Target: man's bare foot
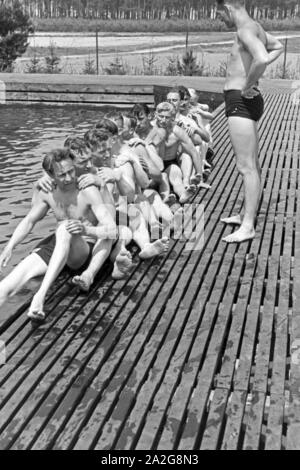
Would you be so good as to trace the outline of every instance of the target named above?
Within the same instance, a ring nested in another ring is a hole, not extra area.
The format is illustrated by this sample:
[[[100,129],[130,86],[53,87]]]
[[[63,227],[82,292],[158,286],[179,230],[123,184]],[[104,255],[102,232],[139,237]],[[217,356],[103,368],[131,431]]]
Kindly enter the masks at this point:
[[[163,199],[163,202],[169,206],[169,207],[175,203],[176,201],[176,195],[173,193],[171,193]]]
[[[114,263],[114,268],[112,274],[112,278],[115,279],[121,279],[127,274],[129,270],[132,265],[132,256],[130,252],[125,248],[122,248],[118,255],[117,256]]]
[[[87,292],[88,292],[93,282],[93,278],[88,274],[85,272],[84,272],[80,275],[74,276],[72,280],[73,284],[77,285],[82,291]]]
[[[180,197],[179,200],[180,203],[183,204],[189,201],[195,194],[197,189],[195,185],[191,185],[187,187],[186,187],[184,191]]]
[[[28,311],[27,315],[31,320],[39,322],[43,322],[45,320],[44,305],[44,300],[39,297],[38,292],[33,298]]]
[[[197,185],[200,183],[201,179],[201,175],[198,173],[196,174],[190,178],[190,184],[198,186]]]
[[[147,243],[144,247],[144,248],[139,254],[140,258],[145,259],[151,258],[155,256],[159,255],[168,250],[169,246],[169,240],[166,236],[152,243]]]
[[[221,221],[222,222],[227,224],[240,225],[241,225],[242,221],[241,217],[239,214],[234,216],[222,218]]]
[[[238,243],[249,240],[254,238],[255,234],[255,230],[253,229],[246,229],[242,227],[241,226],[238,230],[231,234],[223,238],[222,241],[224,241],[228,243]]]

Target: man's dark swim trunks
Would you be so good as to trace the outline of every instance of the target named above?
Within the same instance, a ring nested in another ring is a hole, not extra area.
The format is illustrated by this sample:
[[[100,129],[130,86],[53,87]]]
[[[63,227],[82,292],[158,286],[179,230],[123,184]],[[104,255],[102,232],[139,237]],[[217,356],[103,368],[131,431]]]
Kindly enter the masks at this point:
[[[169,160],[163,160],[164,167],[163,171],[165,171],[169,166],[174,165],[178,166],[178,161],[177,156],[175,159]]]
[[[35,249],[32,252],[38,254],[43,261],[48,265],[54,250],[56,241],[56,237],[54,233],[46,238],[39,242]],[[90,261],[92,254],[93,249],[94,247],[94,243],[88,242],[89,247],[90,251],[87,261],[88,262]]]
[[[239,117],[246,118],[252,120],[256,122],[260,119],[263,113],[264,109],[264,101],[262,96],[260,93],[253,98],[249,99],[241,96],[241,90],[225,90],[224,93],[225,99],[225,103],[226,117]]]

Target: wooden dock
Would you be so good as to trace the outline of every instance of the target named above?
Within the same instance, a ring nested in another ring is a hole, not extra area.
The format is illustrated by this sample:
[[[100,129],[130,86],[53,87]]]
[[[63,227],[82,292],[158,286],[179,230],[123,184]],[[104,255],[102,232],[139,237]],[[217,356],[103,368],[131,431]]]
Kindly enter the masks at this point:
[[[223,108],[218,108],[213,124],[215,151],[214,168],[210,178],[212,189],[199,191],[193,202],[204,204],[205,212],[204,247],[199,250],[188,250],[185,240],[171,240],[169,252],[163,257],[141,262],[134,246],[134,267],[126,280],[112,281],[110,264],[99,275],[89,295],[82,294],[71,284],[69,273],[63,273],[55,284],[46,303],[47,323],[34,330],[25,315],[27,305],[21,306],[10,319],[0,326],[1,339],[5,342],[7,359],[0,371],[0,449],[158,449],[163,450],[246,449],[261,450],[300,449],[300,237],[299,100],[287,87],[277,91],[270,88],[265,95],[266,109],[260,124],[260,155],[263,190],[259,208],[256,239],[239,245],[228,245],[220,240],[233,229],[220,223],[220,217],[235,213],[242,205],[242,182],[236,171]]]

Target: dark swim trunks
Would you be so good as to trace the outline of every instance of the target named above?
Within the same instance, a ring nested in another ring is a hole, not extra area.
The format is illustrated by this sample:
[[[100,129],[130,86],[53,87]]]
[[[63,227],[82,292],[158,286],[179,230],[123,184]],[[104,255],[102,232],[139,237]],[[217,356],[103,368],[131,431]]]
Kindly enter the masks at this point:
[[[38,254],[43,261],[48,265],[54,250],[55,246],[56,238],[54,233],[46,238],[39,242],[35,249],[31,252]],[[89,262],[91,257],[94,246],[94,243],[88,242],[90,252],[89,253],[87,261]]]
[[[239,117],[246,118],[252,120],[256,122],[260,119],[263,113],[264,109],[264,101],[262,96],[260,93],[253,98],[249,99],[241,96],[241,90],[224,90],[225,103],[226,117]]]
[[[175,159],[169,160],[163,160],[164,167],[163,171],[165,171],[169,166],[174,165],[178,166],[178,161],[177,156]]]

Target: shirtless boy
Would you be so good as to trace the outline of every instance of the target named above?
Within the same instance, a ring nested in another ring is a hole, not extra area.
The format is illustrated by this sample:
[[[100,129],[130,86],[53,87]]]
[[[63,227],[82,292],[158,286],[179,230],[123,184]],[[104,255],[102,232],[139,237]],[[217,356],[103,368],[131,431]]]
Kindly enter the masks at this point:
[[[167,175],[168,179],[172,186],[174,191],[179,196],[179,202],[183,204],[189,201],[194,195],[197,187],[189,182],[189,174],[183,174],[178,162],[178,156],[179,150],[183,149],[185,153],[191,157],[196,173],[201,180],[202,173],[202,168],[198,153],[192,141],[185,130],[181,128],[175,123],[176,111],[175,107],[170,102],[162,102],[157,106],[154,124],[154,128],[163,128],[166,132],[166,136],[159,145],[159,154],[163,160],[164,164],[164,171]]]

